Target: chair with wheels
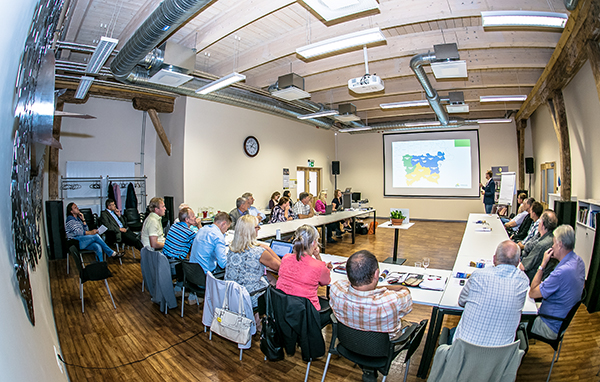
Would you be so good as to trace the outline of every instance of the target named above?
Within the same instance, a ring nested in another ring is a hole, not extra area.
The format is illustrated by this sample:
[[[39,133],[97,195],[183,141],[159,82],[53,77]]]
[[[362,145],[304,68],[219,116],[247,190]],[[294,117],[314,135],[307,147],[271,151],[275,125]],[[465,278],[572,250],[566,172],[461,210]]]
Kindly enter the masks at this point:
[[[554,349],[554,353],[551,365],[547,379],[549,382],[554,363],[557,362],[559,357],[565,332],[585,297],[585,289],[582,296],[582,299],[573,306],[565,318],[560,318],[544,314],[538,314],[538,316],[544,317],[562,322],[556,339],[550,339],[542,336],[531,331],[533,324],[532,320],[528,326],[527,333],[529,338],[539,340],[548,344]]]
[[[423,320],[419,323],[415,323],[406,329],[404,333],[397,339],[391,341],[388,333],[363,331],[351,328],[337,321],[332,313],[333,327],[332,336],[326,364],[321,382],[324,382],[332,354],[340,355],[363,367],[376,370],[383,374],[383,381],[386,380],[391,365],[394,360],[402,351],[406,350],[404,361],[405,367],[404,382],[406,381],[411,358],[421,343],[428,320]]]
[[[183,285],[182,289],[181,312],[181,318],[184,314],[185,297],[185,293],[186,289],[194,293],[199,297],[204,296],[206,287],[206,275],[200,264],[196,263],[192,263],[188,261],[183,261],[181,264],[183,272]],[[199,311],[199,303],[197,299],[197,305]]]
[[[84,305],[83,284],[88,281],[98,281],[103,280],[114,308],[117,309],[106,278],[108,278],[113,276],[108,268],[108,264],[104,261],[100,262],[93,262],[86,265],[83,261],[81,254],[75,246],[71,246],[69,251],[75,262],[79,273],[79,285],[80,297],[82,305],[82,313],[84,313]]]

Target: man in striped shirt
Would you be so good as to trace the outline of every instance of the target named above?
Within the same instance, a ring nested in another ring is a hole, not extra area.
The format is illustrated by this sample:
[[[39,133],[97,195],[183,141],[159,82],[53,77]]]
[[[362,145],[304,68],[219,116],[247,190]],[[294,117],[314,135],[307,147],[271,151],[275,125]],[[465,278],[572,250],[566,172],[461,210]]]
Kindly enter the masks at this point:
[[[379,265],[375,256],[367,250],[362,250],[353,254],[346,262],[346,270],[349,281],[339,280],[330,287],[330,304],[338,321],[349,327],[359,330],[389,333],[391,340],[400,337],[404,326],[401,319],[412,310],[412,299],[409,291],[406,287],[399,285],[388,285],[384,287],[377,288],[379,276]],[[364,368],[363,373],[363,381],[376,381],[376,371]]]
[[[175,287],[176,296],[178,296],[183,284],[183,273],[181,265],[181,261],[187,258],[197,233],[190,228],[196,225],[196,218],[192,209],[186,206],[180,210],[178,215],[179,221],[171,226],[166,237],[163,249],[163,253],[168,259],[171,266],[171,274],[177,276],[177,283]]]

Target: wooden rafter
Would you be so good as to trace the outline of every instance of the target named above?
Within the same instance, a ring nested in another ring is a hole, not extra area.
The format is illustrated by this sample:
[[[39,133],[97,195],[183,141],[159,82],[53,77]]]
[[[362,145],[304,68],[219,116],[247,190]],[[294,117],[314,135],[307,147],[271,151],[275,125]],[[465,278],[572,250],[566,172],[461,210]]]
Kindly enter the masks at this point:
[[[548,106],[550,110],[553,123],[559,145],[561,170],[560,169],[561,179],[561,185],[560,192],[562,201],[571,201],[571,163],[570,144],[567,120],[565,105],[562,91],[558,90],[549,95],[552,97],[548,100]]]

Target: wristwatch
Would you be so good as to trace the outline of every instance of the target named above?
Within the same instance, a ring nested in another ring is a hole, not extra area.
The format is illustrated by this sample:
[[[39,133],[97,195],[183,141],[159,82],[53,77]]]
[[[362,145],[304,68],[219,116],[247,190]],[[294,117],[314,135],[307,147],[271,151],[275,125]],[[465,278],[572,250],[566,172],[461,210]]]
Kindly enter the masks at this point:
[[[539,270],[543,271],[544,269],[541,265],[538,267],[538,271],[541,271]]]

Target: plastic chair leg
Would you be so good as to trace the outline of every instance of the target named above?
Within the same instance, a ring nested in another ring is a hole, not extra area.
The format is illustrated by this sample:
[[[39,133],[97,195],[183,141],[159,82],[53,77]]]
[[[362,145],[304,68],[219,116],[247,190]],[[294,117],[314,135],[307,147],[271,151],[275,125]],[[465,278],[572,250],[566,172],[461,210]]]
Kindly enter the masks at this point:
[[[144,279],[142,282],[142,292],[144,292]]]
[[[405,366],[404,381],[405,382],[406,382],[408,373],[408,370],[410,366],[410,358],[407,362],[406,360]],[[384,375],[384,379],[385,381],[385,377]]]
[[[114,309],[116,309],[116,306],[111,292],[107,281],[105,278],[104,282],[108,292],[111,299],[111,301],[113,305]]]
[[[183,286],[182,290],[182,294],[181,299],[182,297],[181,304],[181,317],[183,318],[184,313],[185,297],[185,286]]]
[[[82,305],[82,313],[84,313],[84,306],[83,289],[83,285],[80,279],[80,297]]]
[[[547,382],[549,382],[551,374],[555,360],[557,352],[555,350],[553,357],[553,358],[547,379]]]
[[[326,363],[323,374],[321,381],[322,382],[324,382],[328,368],[331,356],[331,353],[328,353],[328,357],[327,358]],[[266,360],[266,357],[265,358]]]
[[[307,368],[305,376],[304,382],[307,382],[310,369],[311,362],[308,362]]]
[[[563,341],[564,337],[563,338],[563,339],[561,339],[559,347],[558,352],[556,359],[555,363],[556,362],[558,362],[562,346]]]
[[[240,359],[239,357],[240,361],[242,361],[243,349],[240,349]]]

